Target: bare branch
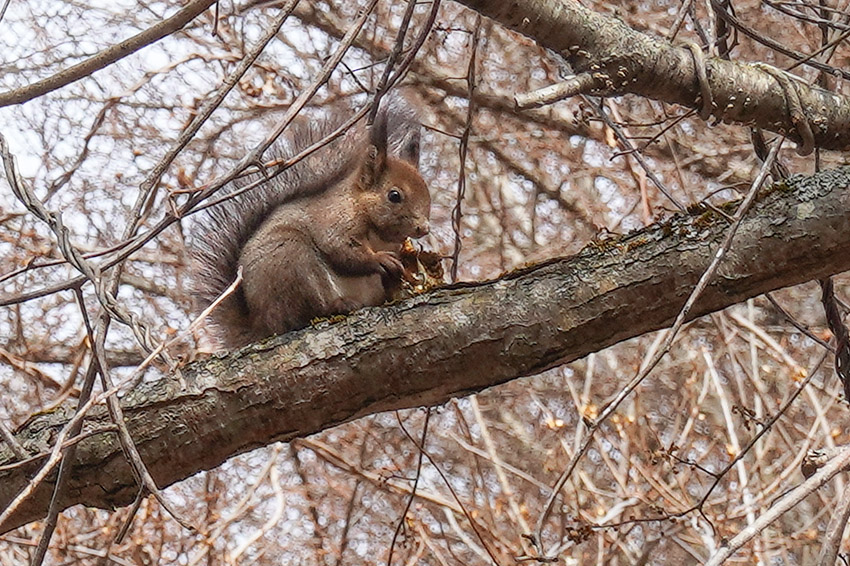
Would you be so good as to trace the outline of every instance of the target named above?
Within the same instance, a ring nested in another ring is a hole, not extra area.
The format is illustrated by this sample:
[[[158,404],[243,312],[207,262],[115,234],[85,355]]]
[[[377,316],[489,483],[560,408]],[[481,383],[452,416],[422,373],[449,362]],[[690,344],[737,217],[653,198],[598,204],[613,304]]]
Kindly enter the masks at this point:
[[[706,562],[706,566],[719,566],[747,542],[806,497],[817,490],[850,463],[850,447],[845,446],[831,461],[816,473],[786,495],[753,523],[744,529],[717,552]]]
[[[193,0],[190,4],[170,17],[140,33],[120,43],[107,48],[96,55],[56,74],[30,85],[0,94],[0,107],[22,103],[58,89],[87,76],[147,46],[180,29],[208,8],[216,0]]]
[[[622,20],[591,11],[575,0],[528,0],[506,3],[489,0],[458,0],[463,4],[483,14],[557,52],[569,62],[578,78],[589,72],[594,81],[569,82],[567,90],[573,93],[575,84],[586,86],[585,94],[615,96],[630,93],[695,109],[706,115],[702,95],[708,87],[714,100],[711,114],[719,121],[754,125],[786,136],[800,145],[802,151],[810,150],[812,146],[840,150],[850,148],[850,99],[809,85],[777,69],[767,72],[764,64],[752,65],[715,58],[696,59],[690,47],[678,47],[631,29]],[[696,67],[703,63],[708,84],[700,81],[703,72]],[[778,73],[789,78],[786,84],[776,78]],[[801,117],[797,112],[798,107],[805,114]]]

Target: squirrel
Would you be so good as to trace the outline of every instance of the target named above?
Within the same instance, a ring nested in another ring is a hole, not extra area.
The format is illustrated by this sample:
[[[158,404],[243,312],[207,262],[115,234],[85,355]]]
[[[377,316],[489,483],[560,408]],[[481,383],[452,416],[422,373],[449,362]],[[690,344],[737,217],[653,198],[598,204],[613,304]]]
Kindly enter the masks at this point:
[[[242,270],[242,284],[210,313],[214,333],[221,345],[231,350],[266,337],[307,326],[314,318],[348,313],[362,307],[379,305],[388,300],[405,272],[399,256],[406,238],[419,238],[429,233],[430,193],[418,169],[420,125],[409,102],[400,95],[386,95],[370,129],[358,124],[345,135],[252,189],[208,209],[195,236],[194,259],[194,290],[202,309],[210,305],[235,280],[239,266]],[[270,148],[269,153],[274,158],[289,158],[334,130],[342,121],[338,111],[327,119],[291,125],[289,135]],[[257,173],[226,188],[231,193],[261,178]]]

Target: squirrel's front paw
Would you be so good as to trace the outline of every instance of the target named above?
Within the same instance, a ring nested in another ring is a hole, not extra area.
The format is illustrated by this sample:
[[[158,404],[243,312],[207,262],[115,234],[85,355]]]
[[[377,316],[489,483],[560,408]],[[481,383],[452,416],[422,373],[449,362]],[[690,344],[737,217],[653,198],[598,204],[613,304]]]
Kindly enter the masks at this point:
[[[363,306],[362,303],[346,297],[338,297],[329,305],[330,313],[337,315],[340,314],[347,314],[359,309]]]
[[[399,257],[392,252],[386,251],[376,252],[378,262],[381,268],[381,274],[383,279],[398,280],[400,279],[404,270],[404,267]]]

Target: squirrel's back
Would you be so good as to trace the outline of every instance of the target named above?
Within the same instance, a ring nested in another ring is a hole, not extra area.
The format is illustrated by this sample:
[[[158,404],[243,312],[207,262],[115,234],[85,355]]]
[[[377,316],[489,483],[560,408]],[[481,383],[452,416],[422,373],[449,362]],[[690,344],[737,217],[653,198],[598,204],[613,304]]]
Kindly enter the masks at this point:
[[[352,174],[369,151],[370,135],[365,126],[365,120],[361,120],[345,134],[282,172],[274,172],[257,186],[208,209],[201,217],[193,234],[193,290],[200,308],[205,308],[221,295],[235,280],[242,255],[250,241],[282,205],[292,209],[302,199],[313,199],[343,184],[357,182]],[[237,347],[270,334],[257,324],[259,313],[253,312],[243,284],[216,307],[210,316],[213,333],[221,344],[229,348]],[[376,121],[384,128],[386,152],[410,160],[418,160],[419,124],[416,114],[409,102],[399,95],[393,93],[384,98]],[[265,156],[275,160],[291,158],[305,148],[326,137],[347,119],[340,109],[332,109],[325,118],[294,123],[270,149]],[[264,178],[258,173],[234,182],[223,190],[223,195],[233,193]],[[281,324],[276,331],[288,330],[294,324]],[[270,303],[269,307],[288,308],[285,304]],[[292,298],[283,293],[279,303]],[[328,208],[327,214],[344,214]],[[311,317],[324,316],[330,313],[318,312]],[[354,301],[350,307],[364,306]],[[278,278],[273,273],[262,277]],[[407,234],[414,237],[422,234]]]

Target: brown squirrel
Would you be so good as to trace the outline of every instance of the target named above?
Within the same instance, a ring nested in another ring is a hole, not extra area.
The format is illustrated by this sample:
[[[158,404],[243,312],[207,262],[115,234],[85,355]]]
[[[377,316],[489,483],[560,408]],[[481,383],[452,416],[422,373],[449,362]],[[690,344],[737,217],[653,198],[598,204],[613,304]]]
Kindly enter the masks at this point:
[[[400,96],[386,96],[371,128],[355,127],[346,135],[253,189],[209,209],[196,234],[194,288],[202,309],[212,303],[235,279],[238,267],[242,266],[243,283],[210,314],[216,335],[223,346],[233,349],[272,335],[303,327],[315,318],[344,313],[385,302],[399,282],[404,269],[398,255],[407,237],[419,238],[429,232],[430,194],[417,168],[419,149],[419,123],[409,103]],[[295,125],[288,137],[270,149],[272,157],[289,157],[333,131],[342,120],[334,114],[328,119]],[[260,178],[255,175],[228,188],[233,191]]]

